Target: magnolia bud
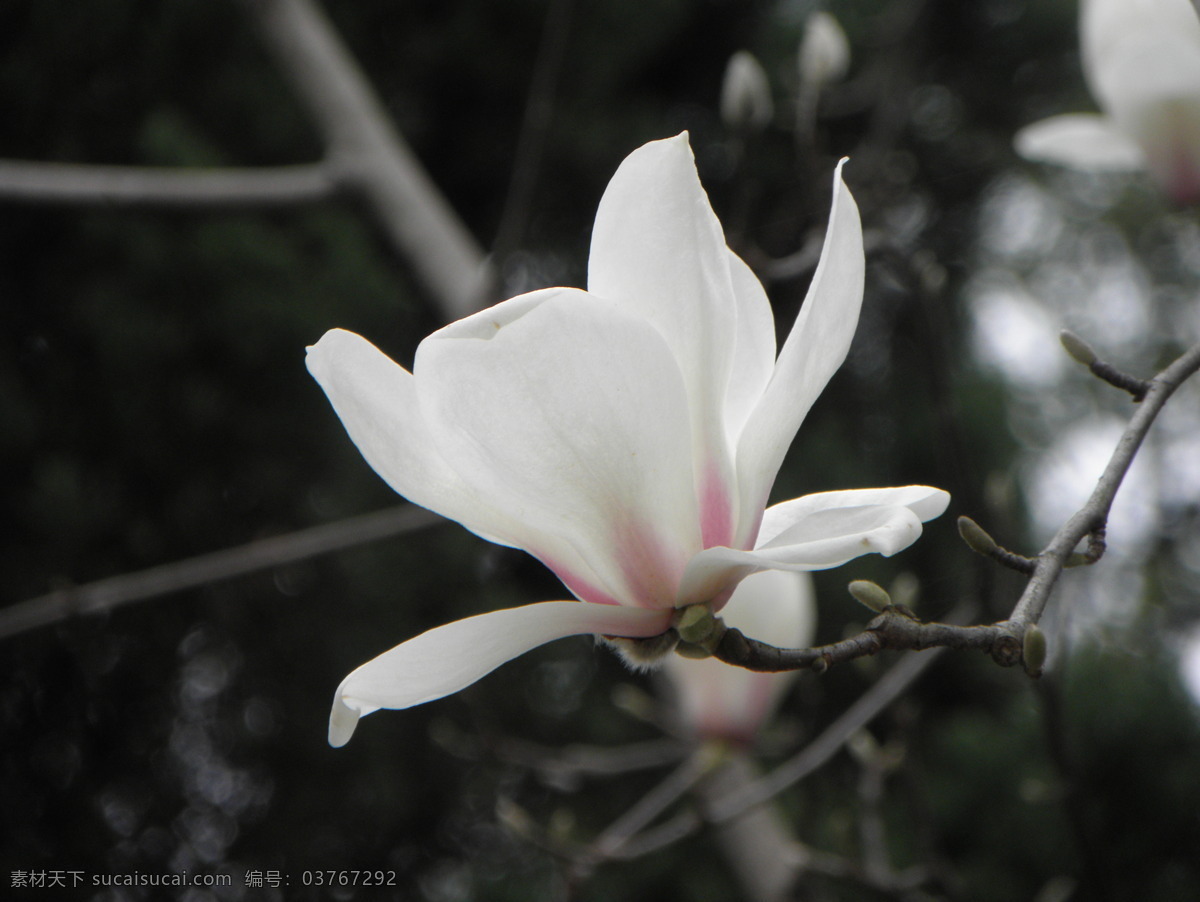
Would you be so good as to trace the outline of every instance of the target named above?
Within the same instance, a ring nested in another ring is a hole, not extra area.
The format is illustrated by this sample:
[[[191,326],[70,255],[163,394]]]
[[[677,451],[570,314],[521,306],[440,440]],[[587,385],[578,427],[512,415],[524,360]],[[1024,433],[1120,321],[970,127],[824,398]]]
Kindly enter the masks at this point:
[[[972,519],[966,516],[959,516],[957,523],[960,535],[969,547],[976,552],[986,556],[990,556],[995,553],[998,547],[994,539]]]
[[[696,644],[702,643],[712,635],[716,625],[716,620],[711,608],[704,604],[695,604],[684,608],[678,613],[674,628],[684,643]]]
[[[731,131],[759,132],[771,122],[774,112],[772,97],[766,74],[756,58],[748,51],[738,51],[728,60],[720,95],[720,114],[724,123]]]
[[[1036,624],[1029,624],[1025,629],[1022,654],[1024,669],[1029,676],[1036,677],[1041,675],[1047,655],[1047,643],[1045,635]]]
[[[1097,354],[1085,341],[1069,331],[1063,330],[1060,334],[1061,343],[1070,356],[1080,363],[1086,366],[1090,366],[1097,362]]]
[[[891,605],[892,601],[887,591],[877,584],[868,580],[856,580],[849,583],[848,588],[850,594],[864,606],[877,613],[882,613],[884,609]]]
[[[799,71],[802,82],[814,86],[819,86],[842,79],[849,69],[850,55],[848,40],[839,23],[831,14],[824,12],[815,12],[808,18],[798,54]]]

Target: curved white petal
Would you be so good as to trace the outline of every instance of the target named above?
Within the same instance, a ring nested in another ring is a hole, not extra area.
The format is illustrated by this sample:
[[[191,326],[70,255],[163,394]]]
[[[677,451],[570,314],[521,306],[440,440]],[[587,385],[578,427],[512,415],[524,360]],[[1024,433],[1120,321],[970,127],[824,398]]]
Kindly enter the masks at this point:
[[[951,497],[944,490],[922,485],[900,487],[833,491],[812,494],[776,504],[766,510],[756,543],[758,548],[773,543],[777,537],[794,525],[818,512],[830,509],[897,506],[909,508],[923,522],[940,516],[946,509]]]
[[[1058,164],[1089,171],[1120,171],[1135,170],[1144,166],[1145,160],[1141,148],[1133,139],[1118,129],[1113,121],[1104,116],[1096,114],[1066,114],[1045,119],[1022,128],[1014,137],[1014,149],[1023,157],[1032,161]]]
[[[742,545],[757,526],[757,514],[765,505],[771,487],[786,452],[809,409],[844,360],[856,330],[862,299],[865,267],[860,217],[854,201],[843,181],[840,163],[835,173],[831,213],[822,254],[799,314],[781,351],[771,379],[749,419],[738,444],[736,462],[741,501],[740,527],[748,532],[738,537]]]
[[[329,724],[329,743],[337,748],[349,741],[359,718],[382,708],[403,709],[444,697],[467,687],[507,661],[552,640],[580,634],[650,637],[667,630],[672,612],[574,602],[556,601],[497,611],[471,617],[430,630],[386,652],[357,668],[343,680],[336,693]]]
[[[523,548],[553,567],[576,594],[591,601],[612,600],[600,581],[569,544],[556,533],[543,533],[510,515],[484,487],[466,484],[446,461],[419,408],[414,377],[367,340],[351,332],[337,329],[328,332],[307,352],[306,366],[325,392],[345,428],[371,467],[397,492],[417,504],[456,521],[481,536],[496,543]]]
[[[689,562],[680,591],[680,603],[685,604],[716,598],[731,585],[754,571],[772,569],[808,571],[832,568],[870,552],[889,556],[905,548],[918,538],[922,530],[920,517],[909,508],[902,506],[867,506],[861,507],[820,509],[797,520],[767,543],[751,551],[720,547],[705,549]]]
[[[674,685],[684,721],[697,735],[749,740],[770,714],[797,672],[760,673],[729,665],[711,658],[698,660],[672,655],[665,660],[665,673]],[[739,584],[721,614],[724,621],[747,636],[784,648],[804,647],[812,643],[816,616],[815,596],[811,578],[807,573],[770,570],[751,574]]]
[[[773,317],[769,301],[761,283],[747,264],[730,250],[730,271],[737,308],[736,328],[733,337],[733,357],[725,404],[725,424],[731,447],[735,447],[744,425],[769,382],[775,366],[776,344]]]
[[[611,180],[599,204],[593,229],[588,268],[588,292],[620,304],[651,323],[661,332],[679,362],[692,401],[702,411],[719,411],[729,366],[731,337],[736,325],[728,255],[723,231],[700,183],[686,132],[673,138],[650,142],[627,156]]]
[[[645,607],[671,607],[684,562],[701,546],[685,393],[678,367],[661,335],[648,323],[578,289],[549,289],[514,298],[436,332],[420,344],[414,367],[417,396],[431,439],[461,479],[516,520],[569,543],[617,600]]]
[[[306,366],[325,392],[345,428],[371,467],[397,492],[417,504],[452,519],[500,544],[514,544],[510,519],[481,498],[460,480],[439,454],[417,406],[413,376],[367,340],[353,332],[337,329],[328,332],[314,345],[307,349]]]
[[[704,509],[706,542],[729,541],[733,515],[733,456],[724,422],[727,392],[742,306],[767,303],[764,294],[738,296],[730,270],[731,260],[722,229],[699,180],[686,131],[673,138],[650,142],[627,156],[613,176],[599,204],[593,230],[588,267],[588,292],[613,302],[653,325],[664,337],[679,366],[686,387],[691,423],[697,494]],[[755,332],[755,321],[744,326],[746,332]]]

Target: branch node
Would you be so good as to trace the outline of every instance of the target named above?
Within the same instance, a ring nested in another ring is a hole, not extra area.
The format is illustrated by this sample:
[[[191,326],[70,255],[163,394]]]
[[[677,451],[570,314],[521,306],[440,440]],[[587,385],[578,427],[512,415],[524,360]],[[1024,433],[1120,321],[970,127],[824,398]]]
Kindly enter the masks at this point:
[[[1023,643],[1015,634],[1006,631],[997,637],[992,646],[991,653],[992,658],[1001,666],[1011,667],[1023,661]]]

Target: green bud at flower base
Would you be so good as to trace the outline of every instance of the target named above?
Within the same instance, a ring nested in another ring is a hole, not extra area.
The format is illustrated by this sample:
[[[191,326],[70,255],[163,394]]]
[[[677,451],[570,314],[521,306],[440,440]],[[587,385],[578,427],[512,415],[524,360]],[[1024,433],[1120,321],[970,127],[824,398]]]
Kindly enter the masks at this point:
[[[1047,642],[1044,632],[1035,624],[1029,624],[1025,630],[1023,648],[1023,663],[1026,673],[1030,676],[1035,677],[1040,676],[1047,656]]]
[[[856,580],[849,583],[848,588],[850,594],[864,606],[877,613],[881,613],[893,603],[887,591],[877,584],[868,580]]]
[[[710,607],[704,604],[695,604],[682,609],[675,624],[675,629],[683,643],[700,644],[710,637],[715,628],[716,619]]]
[[[685,658],[698,660],[712,657],[712,652],[707,646],[685,642],[681,642],[675,646],[675,653]]]
[[[976,552],[986,556],[992,555],[997,549],[997,544],[991,536],[971,518],[964,516],[959,516],[957,523],[960,535],[969,547]]]

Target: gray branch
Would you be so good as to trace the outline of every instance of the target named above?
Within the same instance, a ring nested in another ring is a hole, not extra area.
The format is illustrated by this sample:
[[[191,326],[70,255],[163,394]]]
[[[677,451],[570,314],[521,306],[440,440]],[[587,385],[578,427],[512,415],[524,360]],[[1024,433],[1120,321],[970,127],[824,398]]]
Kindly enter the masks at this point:
[[[186,209],[293,206],[345,195],[360,201],[380,225],[393,249],[411,266],[446,321],[458,320],[491,301],[492,276],[486,255],[435,185],[391,121],[361,70],[313,0],[241,0],[325,141],[326,151],[321,163],[279,167],[214,169],[131,167],[10,160],[0,161],[0,199],[30,203]]]
[[[0,639],[77,616],[111,610],[129,603],[149,599],[215,582],[297,562],[319,555],[418,530],[442,521],[440,517],[426,510],[408,504],[262,540],[137,572],[118,575],[83,585],[63,588],[0,609]]]
[[[327,142],[329,163],[337,170],[339,180],[366,204],[438,302],[446,319],[454,321],[480,308],[489,295],[490,273],[483,253],[394,126],[357,63],[337,37],[331,23],[311,0],[240,0],[258,25],[267,45]]]
[[[1026,625],[1039,622],[1048,602],[1050,594],[1067,560],[1084,538],[1095,537],[1090,556],[1097,560],[1101,552],[1103,534],[1115,496],[1146,435],[1168,400],[1181,384],[1200,369],[1200,344],[1191,348],[1150,381],[1145,395],[1119,440],[1117,446],[1095,488],[1085,505],[1068,520],[1038,557],[1035,570],[1012,615],[1011,621],[1017,631],[1022,634]]]
[[[179,169],[0,160],[0,197],[18,202],[65,205],[103,205],[126,208],[195,208],[279,207],[313,203],[334,197],[337,187],[332,169],[324,164],[314,164],[265,168]]]

